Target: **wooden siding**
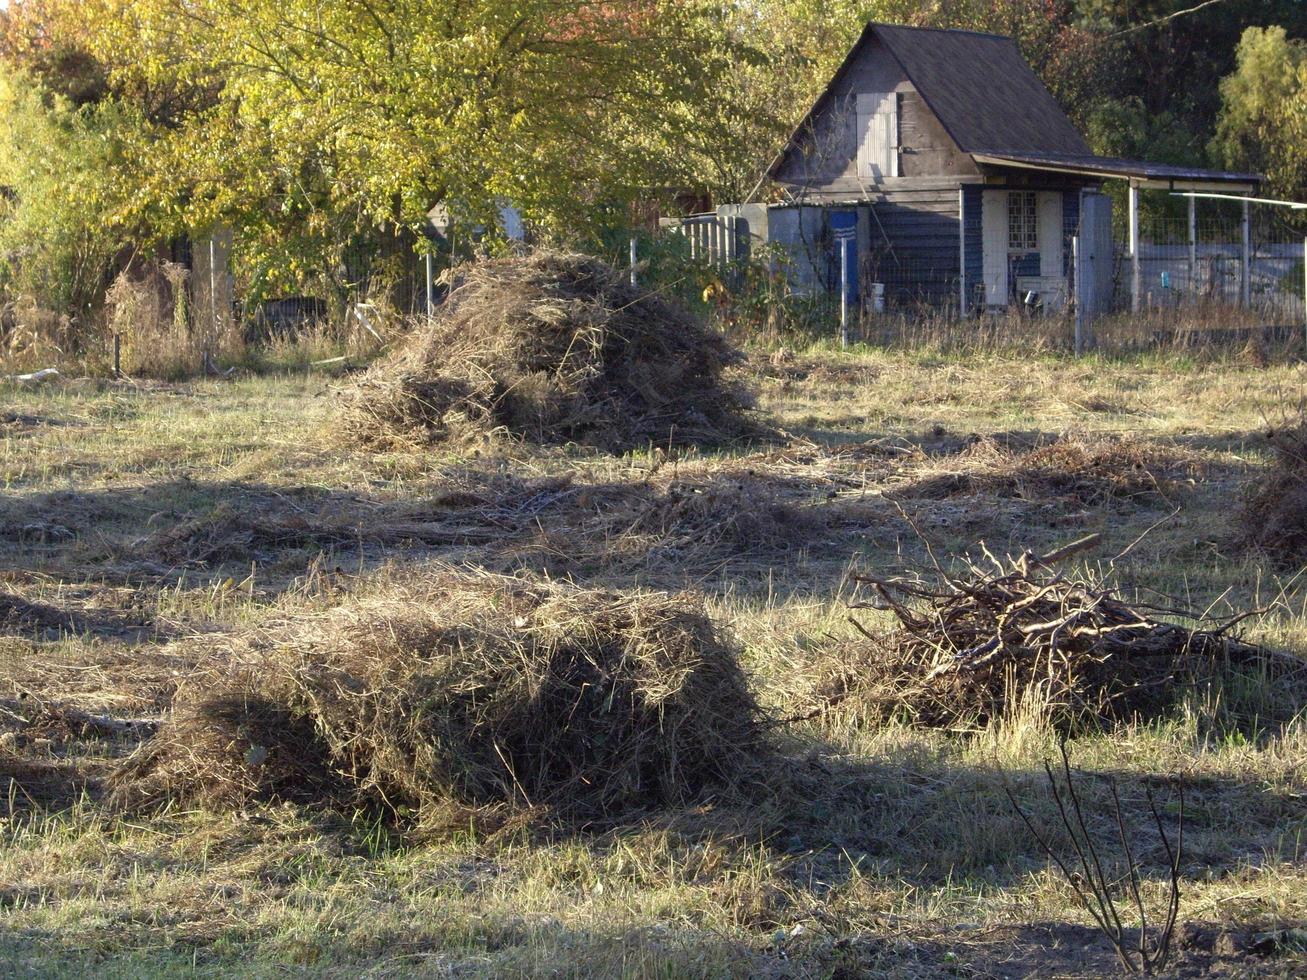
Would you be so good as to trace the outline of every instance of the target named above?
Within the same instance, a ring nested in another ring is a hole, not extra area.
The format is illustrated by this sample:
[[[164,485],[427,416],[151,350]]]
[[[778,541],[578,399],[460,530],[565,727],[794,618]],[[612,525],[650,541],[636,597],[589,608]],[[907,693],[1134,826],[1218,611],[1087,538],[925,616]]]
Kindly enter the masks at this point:
[[[885,282],[887,303],[893,306],[928,304],[934,306],[958,303],[961,260],[959,245],[960,222],[958,189],[954,187],[937,190],[908,190],[873,194],[870,201],[868,253],[863,261],[864,282]]]
[[[889,186],[891,181],[979,175],[979,170],[969,156],[961,152],[904,73],[900,65],[880,42],[873,38],[862,46],[787,150],[774,176],[796,196],[808,200],[852,200],[866,195],[872,187]],[[873,93],[896,93],[898,142],[897,177],[874,182],[858,174],[859,142],[857,96]]]

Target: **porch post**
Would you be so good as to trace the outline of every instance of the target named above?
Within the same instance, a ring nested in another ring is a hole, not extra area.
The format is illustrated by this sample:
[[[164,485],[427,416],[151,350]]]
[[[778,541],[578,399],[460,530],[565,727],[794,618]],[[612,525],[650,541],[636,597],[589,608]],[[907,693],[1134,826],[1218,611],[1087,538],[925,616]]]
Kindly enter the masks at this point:
[[[1139,196],[1139,187],[1131,180],[1128,192],[1129,249],[1131,260],[1131,310],[1133,314],[1139,314],[1141,307],[1141,278],[1139,248],[1139,218],[1138,214]]]
[[[1081,286],[1081,236],[1077,234],[1071,238],[1072,254],[1072,273],[1074,312],[1074,352],[1077,357],[1083,355],[1085,348],[1084,326],[1085,322],[1082,298],[1083,294]]]
[[[967,315],[966,249],[965,188],[960,186],[959,191],[959,255],[960,259],[959,276],[960,304],[959,308],[960,318],[965,319]]]
[[[1197,280],[1197,253],[1196,198],[1191,195],[1188,199],[1188,229],[1189,259],[1188,282],[1189,292],[1196,296],[1198,292]]]
[[[1241,228],[1242,232],[1241,279],[1241,302],[1244,307],[1250,306],[1251,292],[1251,240],[1250,217],[1250,202],[1246,200],[1242,202],[1242,215]]]

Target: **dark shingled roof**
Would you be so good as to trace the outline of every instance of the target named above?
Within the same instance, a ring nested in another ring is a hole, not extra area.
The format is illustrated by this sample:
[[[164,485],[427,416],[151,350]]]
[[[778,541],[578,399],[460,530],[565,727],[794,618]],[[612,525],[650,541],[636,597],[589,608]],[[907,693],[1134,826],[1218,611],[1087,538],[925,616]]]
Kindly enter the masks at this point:
[[[912,85],[960,149],[981,164],[1028,167],[1092,176],[1199,182],[1258,183],[1259,175],[1206,170],[1135,161],[1095,157],[1087,143],[1021,54],[1016,42],[1009,37],[968,31],[908,27],[869,23],[827,86],[769,168],[766,176],[777,177],[789,152],[796,147],[811,122],[868,43],[875,39],[898,61]]]
[[[975,153],[976,161],[983,164],[1024,167],[1074,173],[1089,176],[1127,177],[1155,181],[1198,182],[1207,181],[1257,184],[1262,180],[1261,176],[1255,173],[1223,171],[1184,166],[1088,155],[1052,154],[1002,153]]]
[[[903,68],[911,83],[963,152],[1090,154],[1091,150],[1055,100],[1022,57],[1012,38],[969,31],[915,28],[869,23],[826,87],[767,171],[774,178],[788,153],[829,99],[830,94],[871,39],[878,39]]]
[[[915,88],[963,152],[1008,152],[1089,155],[1093,152],[1057,102],[1024,59],[1015,41],[1007,37],[963,31],[926,29],[870,24],[864,33],[876,35],[900,63]]]

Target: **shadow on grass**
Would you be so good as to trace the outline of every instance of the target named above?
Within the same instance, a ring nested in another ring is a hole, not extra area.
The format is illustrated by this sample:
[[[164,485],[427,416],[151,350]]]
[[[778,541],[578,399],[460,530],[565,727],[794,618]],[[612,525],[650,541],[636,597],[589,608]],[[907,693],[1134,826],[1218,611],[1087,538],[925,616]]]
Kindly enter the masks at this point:
[[[230,824],[230,841],[209,831],[206,852],[232,895],[217,910],[155,909],[150,915],[101,917],[53,930],[34,916],[0,940],[7,955],[42,958],[53,974],[73,973],[86,949],[95,948],[94,971],[161,975],[174,965],[173,952],[218,974],[240,962],[243,973],[333,970],[366,965],[383,976],[436,967],[464,974],[869,976],[882,974],[953,975],[963,966],[982,975],[1109,974],[1116,961],[1096,930],[1068,920],[985,926],[886,914],[881,892],[906,890],[926,904],[936,892],[980,907],[996,889],[1019,889],[1048,863],[1006,800],[1008,787],[1061,849],[1053,805],[1040,771],[978,767],[910,748],[893,760],[851,762],[831,756],[788,760],[773,785],[758,784],[752,801],[675,813],[648,813],[602,830],[541,829],[427,853],[421,843],[369,854],[369,826],[305,808],[318,837],[290,834],[306,859],[277,863],[260,828],[286,836],[286,814],[263,820],[257,807]],[[1186,882],[1253,863],[1294,859],[1270,846],[1302,820],[1292,796],[1253,779],[1169,775],[1163,779],[1136,772],[1100,770],[1076,774],[1090,832],[1118,868],[1120,849],[1106,778],[1118,781],[1128,833],[1147,882],[1165,882],[1165,859],[1143,802],[1146,788],[1157,793],[1168,834],[1178,830],[1172,791],[1183,783],[1186,800]],[[1284,928],[1188,923],[1177,941],[1175,967],[1196,969],[1303,962]],[[321,887],[335,875],[350,881],[382,856],[391,868],[413,865],[403,876],[445,910],[437,917],[385,874],[367,892],[373,927],[342,930],[260,913],[259,893],[293,894],[308,915],[319,900],[333,912],[313,921],[338,923],[347,912]],[[518,912],[511,903],[524,846],[539,874],[557,849],[558,863],[548,886],[572,912]],[[645,890],[680,896],[675,916],[623,903]],[[136,853],[133,866],[169,873],[167,825],[158,828],[162,858]],[[33,889],[19,880],[0,891],[0,905],[30,905]],[[96,878],[102,900],[112,903],[116,885]]]
[[[818,544],[832,548],[843,534],[857,534],[863,521],[882,522],[882,517],[851,512],[826,513],[831,496],[819,481],[726,464],[722,469],[622,481],[587,481],[569,476],[528,478],[505,472],[467,470],[402,499],[309,487],[281,487],[241,481],[172,481],[131,488],[36,494],[0,500],[0,537],[10,528],[7,570],[49,573],[69,579],[212,582],[248,576],[255,567],[262,586],[278,591],[314,567],[360,572],[397,559],[435,559],[505,571],[526,569],[588,581],[626,576],[688,580],[740,568],[766,573]],[[839,572],[811,585],[835,588]]]

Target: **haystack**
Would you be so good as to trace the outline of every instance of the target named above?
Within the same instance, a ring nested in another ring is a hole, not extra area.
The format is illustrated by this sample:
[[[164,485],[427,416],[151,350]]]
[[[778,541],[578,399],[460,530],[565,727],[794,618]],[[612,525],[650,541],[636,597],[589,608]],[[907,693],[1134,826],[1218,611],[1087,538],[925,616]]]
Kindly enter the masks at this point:
[[[382,807],[429,822],[468,808],[543,808],[591,820],[656,805],[673,805],[728,789],[756,764],[763,747],[759,714],[731,645],[698,605],[687,599],[660,594],[622,595],[500,577],[445,574],[415,590],[395,589],[320,617],[297,620],[234,651],[180,693],[171,718],[112,780],[118,801],[136,805],[183,799],[233,807],[255,798],[317,799]]]
[[[464,266],[454,272],[449,296],[434,318],[418,327],[394,354],[376,365],[345,395],[341,424],[347,436],[364,445],[388,446],[477,439],[499,432],[540,444],[580,442],[615,452],[640,447],[723,442],[754,431],[746,416],[750,399],[724,374],[742,355],[693,316],[655,293],[631,286],[622,273],[599,260],[581,255],[540,251],[526,256],[503,258]]]
[[[1264,476],[1250,486],[1238,518],[1239,533],[1245,544],[1261,549],[1283,564],[1297,564],[1307,561],[1307,419],[1269,434],[1275,460]]]
[[[834,709],[872,722],[898,717],[928,727],[969,730],[1021,710],[1036,710],[1061,729],[1159,716],[1198,685],[1214,682],[1233,668],[1302,692],[1307,663],[1242,641],[1232,632],[1230,623],[1194,628],[1160,620],[1147,610],[1127,605],[1099,582],[1058,573],[1048,559],[1026,556],[988,570],[969,564],[965,575],[943,575],[938,583],[866,578],[876,598],[860,606],[890,611],[895,625],[879,632],[863,629],[864,640],[838,651],[818,666],[815,715]]]

